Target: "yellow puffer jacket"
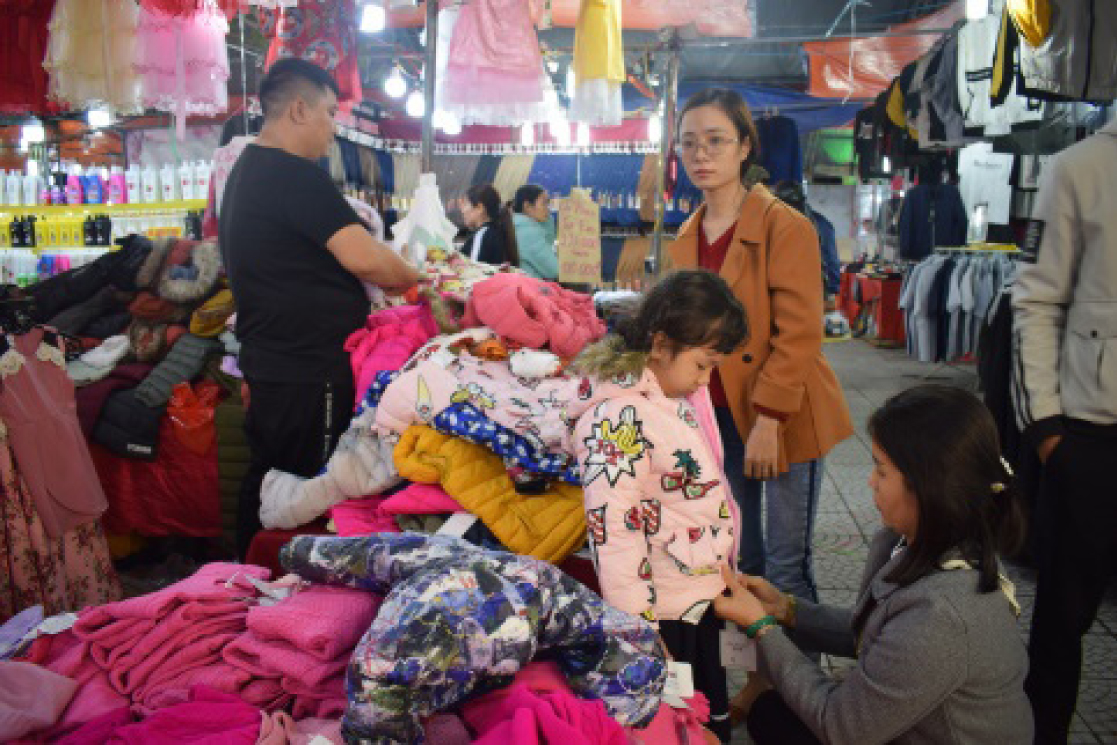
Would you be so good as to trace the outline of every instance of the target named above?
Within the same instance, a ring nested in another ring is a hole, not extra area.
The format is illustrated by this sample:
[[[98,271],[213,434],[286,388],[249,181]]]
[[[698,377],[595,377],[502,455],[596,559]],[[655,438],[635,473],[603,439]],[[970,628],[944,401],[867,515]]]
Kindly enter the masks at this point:
[[[406,430],[395,448],[393,458],[400,475],[414,482],[438,484],[465,509],[479,518],[510,551],[558,564],[581,547],[586,537],[582,488],[558,482],[542,495],[522,495],[517,493],[501,459],[483,447],[436,431],[426,426],[413,425]]]

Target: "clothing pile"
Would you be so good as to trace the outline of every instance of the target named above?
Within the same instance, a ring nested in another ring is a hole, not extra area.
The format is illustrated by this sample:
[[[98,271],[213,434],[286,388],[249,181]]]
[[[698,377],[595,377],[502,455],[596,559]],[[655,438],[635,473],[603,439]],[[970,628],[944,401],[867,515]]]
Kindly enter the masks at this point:
[[[465,310],[458,320],[466,330],[438,337],[433,309],[426,302],[377,312],[348,342],[359,399],[354,417],[322,474],[310,479],[274,470],[265,477],[261,492],[261,521],[265,527],[289,529],[307,524],[330,509],[336,532],[344,534],[413,528],[437,533],[455,512],[474,516],[477,524],[461,530],[480,543],[559,563],[582,546],[586,538],[580,475],[570,437],[571,421],[564,409],[587,383],[564,372],[564,365],[605,332],[591,298],[518,273],[484,274],[464,290]]]
[[[76,413],[110,503],[104,524],[115,534],[136,530],[149,535],[178,534],[203,536],[219,534],[220,524],[211,411],[220,395],[211,385],[197,384],[211,358],[221,353],[223,345],[217,339],[234,309],[232,295],[225,285],[220,253],[215,242],[129,236],[118,251],[108,253],[94,262],[33,285],[24,292],[33,300],[32,318],[77,339],[80,355],[72,356],[65,369],[78,388],[75,395]],[[192,409],[204,422],[182,417],[184,407]]]
[[[0,639],[16,638],[0,652],[0,674],[28,686],[0,688],[0,739],[27,743],[311,743],[428,743],[655,743],[703,742],[706,701],[698,694],[676,708],[662,702],[667,665],[654,628],[638,617],[621,612],[547,562],[483,549],[459,538],[405,533],[346,538],[298,536],[281,551],[282,565],[293,574],[271,582],[267,569],[217,562],[165,590],[41,621],[16,619],[0,628]]]
[[[933,255],[911,268],[904,279],[899,306],[904,311],[908,354],[922,362],[951,362],[976,353],[981,331],[992,309],[992,304],[1004,285],[1011,282],[1015,275],[1016,265],[1012,257],[1003,252],[991,251],[984,253],[942,253]]]

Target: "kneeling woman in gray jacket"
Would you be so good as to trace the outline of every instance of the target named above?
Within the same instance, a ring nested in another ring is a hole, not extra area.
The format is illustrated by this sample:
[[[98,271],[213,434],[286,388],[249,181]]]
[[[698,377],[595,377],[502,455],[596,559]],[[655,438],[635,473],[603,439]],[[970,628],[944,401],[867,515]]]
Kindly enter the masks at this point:
[[[756,743],[1032,743],[1033,715],[1023,687],[1028,661],[1016,621],[1019,609],[999,564],[999,553],[1015,551],[1024,537],[1023,513],[1008,464],[1001,459],[995,422],[980,401],[966,391],[942,386],[920,386],[894,396],[869,421],[875,467],[869,482],[885,528],[873,539],[858,600],[852,610],[841,610],[787,597],[761,578],[725,573],[729,589],[714,604],[719,615],[741,626],[757,642],[759,669],[774,687],[757,698],[746,715],[749,731]],[[831,678],[798,647],[858,660],[841,681]]]

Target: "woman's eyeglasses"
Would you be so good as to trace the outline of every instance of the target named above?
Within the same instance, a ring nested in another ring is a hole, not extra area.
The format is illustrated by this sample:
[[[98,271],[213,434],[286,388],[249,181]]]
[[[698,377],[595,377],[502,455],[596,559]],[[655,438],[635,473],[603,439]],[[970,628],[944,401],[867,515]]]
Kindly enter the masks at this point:
[[[724,136],[714,135],[707,138],[685,137],[676,143],[675,150],[680,157],[690,157],[696,155],[700,148],[711,157],[718,157],[731,146],[740,143],[738,139]]]

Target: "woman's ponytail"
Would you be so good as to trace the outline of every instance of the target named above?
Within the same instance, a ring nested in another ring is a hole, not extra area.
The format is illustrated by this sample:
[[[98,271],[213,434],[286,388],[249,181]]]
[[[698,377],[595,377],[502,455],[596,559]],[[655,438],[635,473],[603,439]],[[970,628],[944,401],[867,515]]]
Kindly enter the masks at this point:
[[[520,260],[515,227],[511,205],[507,204],[501,209],[497,223],[504,234],[506,247],[506,260],[516,267],[520,267]]]

